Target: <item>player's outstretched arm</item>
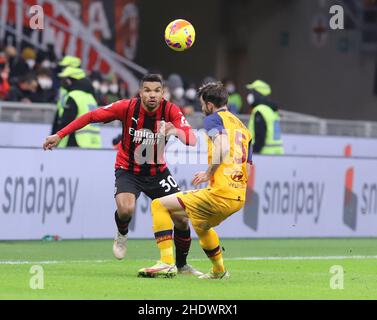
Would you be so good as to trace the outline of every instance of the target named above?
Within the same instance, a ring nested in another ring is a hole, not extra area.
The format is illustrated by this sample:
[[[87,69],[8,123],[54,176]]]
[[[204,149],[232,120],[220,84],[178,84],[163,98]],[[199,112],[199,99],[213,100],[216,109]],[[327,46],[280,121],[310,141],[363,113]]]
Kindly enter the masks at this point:
[[[103,107],[97,109],[89,112],[79,117],[60,130],[55,134],[61,139],[67,136],[91,123],[105,122],[105,123],[116,120],[122,120],[125,111],[129,104],[129,100],[121,100],[110,105]]]

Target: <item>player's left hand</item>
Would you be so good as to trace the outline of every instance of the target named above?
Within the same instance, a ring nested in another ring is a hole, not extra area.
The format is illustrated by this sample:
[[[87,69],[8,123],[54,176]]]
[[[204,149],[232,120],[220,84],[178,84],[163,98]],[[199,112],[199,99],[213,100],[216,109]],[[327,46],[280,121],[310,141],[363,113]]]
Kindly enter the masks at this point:
[[[192,182],[193,185],[196,186],[202,183],[207,182],[209,181],[211,177],[209,176],[207,172],[203,171],[202,171],[195,174],[193,179]]]

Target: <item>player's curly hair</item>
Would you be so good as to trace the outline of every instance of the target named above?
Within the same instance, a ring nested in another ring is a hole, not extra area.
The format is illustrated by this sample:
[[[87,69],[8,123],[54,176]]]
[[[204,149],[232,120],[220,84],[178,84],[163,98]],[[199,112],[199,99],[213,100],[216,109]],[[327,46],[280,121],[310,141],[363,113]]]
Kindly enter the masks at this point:
[[[216,108],[220,108],[226,105],[227,105],[229,96],[227,91],[222,82],[210,82],[201,86],[198,91],[198,97],[203,99],[206,103],[210,102],[214,104]]]

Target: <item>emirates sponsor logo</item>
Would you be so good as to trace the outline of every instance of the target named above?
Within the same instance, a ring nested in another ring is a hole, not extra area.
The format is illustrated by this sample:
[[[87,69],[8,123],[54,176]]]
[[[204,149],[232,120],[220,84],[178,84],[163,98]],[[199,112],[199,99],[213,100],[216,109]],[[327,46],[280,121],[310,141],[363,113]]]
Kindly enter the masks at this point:
[[[153,133],[151,130],[147,129],[142,129],[136,130],[133,128],[129,128],[129,133],[132,138],[132,142],[137,144],[148,145],[152,145],[159,144],[162,139],[163,139],[163,135],[159,133]]]

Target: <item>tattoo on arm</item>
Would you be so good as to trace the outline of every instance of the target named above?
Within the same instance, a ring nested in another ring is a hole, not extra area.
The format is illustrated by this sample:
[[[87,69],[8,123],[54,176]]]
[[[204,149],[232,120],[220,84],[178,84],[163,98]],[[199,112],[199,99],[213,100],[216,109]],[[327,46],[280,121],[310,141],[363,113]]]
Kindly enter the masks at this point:
[[[213,176],[220,165],[221,164],[213,164],[209,166],[207,170],[207,172],[208,176],[212,177]]]

